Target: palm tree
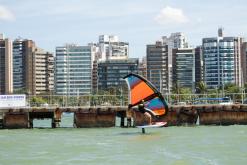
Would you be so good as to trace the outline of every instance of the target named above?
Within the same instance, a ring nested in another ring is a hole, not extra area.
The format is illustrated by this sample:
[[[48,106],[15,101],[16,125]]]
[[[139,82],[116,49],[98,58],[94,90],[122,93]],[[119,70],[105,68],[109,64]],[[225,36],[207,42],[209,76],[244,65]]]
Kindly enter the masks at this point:
[[[201,81],[197,83],[197,89],[199,90],[198,93],[205,94],[206,94],[207,90],[206,84],[202,81]]]
[[[177,94],[176,97],[177,102],[181,101],[180,100],[181,88],[178,82],[176,81],[173,86],[172,89],[172,93]]]
[[[233,99],[239,99],[237,100],[241,99],[242,96],[238,94],[235,93],[241,93],[241,88],[237,86],[238,85],[231,83],[229,83],[225,85],[225,87],[226,95],[231,97]]]
[[[179,83],[177,82],[175,83],[174,84],[172,88],[172,93],[176,94],[180,94],[181,93],[181,89]]]

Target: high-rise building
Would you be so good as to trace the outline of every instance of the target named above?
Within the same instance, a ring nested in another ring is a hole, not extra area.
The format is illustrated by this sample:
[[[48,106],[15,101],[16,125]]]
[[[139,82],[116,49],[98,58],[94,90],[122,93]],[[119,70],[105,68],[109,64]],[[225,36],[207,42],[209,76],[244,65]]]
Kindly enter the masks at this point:
[[[25,86],[25,65],[25,52],[26,54],[25,46],[25,42],[27,42],[27,41],[20,38],[14,40],[13,45],[13,83],[14,91],[23,90],[24,90]]]
[[[0,34],[0,94],[11,94],[13,91],[13,73],[12,75],[13,70],[12,63],[13,59],[12,54],[12,42],[10,39],[6,38],[5,40],[2,34]]]
[[[241,47],[243,40],[243,38],[237,37],[224,37],[223,33],[223,29],[218,30],[218,37],[207,38],[203,38],[202,41],[202,48],[204,63],[204,79],[205,83],[208,88],[220,88],[224,87],[224,84],[231,83],[241,87],[243,86],[243,67],[241,62],[242,58]]]
[[[98,66],[98,62],[101,57],[101,55],[99,49],[98,44],[94,43],[90,43],[87,45],[92,47],[92,62],[93,60],[92,65],[92,91],[93,95],[95,93],[97,93],[98,76],[97,70]]]
[[[184,33],[178,32],[174,33],[171,33],[170,37],[164,36],[162,38],[164,44],[169,45],[167,46],[171,48],[169,49],[184,48],[188,48],[188,43],[187,38]]]
[[[131,58],[127,59],[117,60],[112,60],[100,61],[98,64],[98,89],[101,90],[106,90],[110,88],[110,87],[114,87],[119,89],[122,87],[126,86],[126,83],[123,78],[124,77],[130,73],[138,73],[138,68],[139,62],[137,58]]]
[[[99,37],[99,41],[98,45],[99,49],[99,59],[105,61],[103,60],[120,59],[127,59],[129,55],[129,43],[125,42],[120,42],[118,36],[112,35],[100,35]]]
[[[173,49],[182,48],[188,48],[188,43],[187,38],[184,33],[178,32],[174,33],[171,33],[171,35],[169,37],[165,36],[162,37],[163,43],[163,44],[168,45],[168,67],[169,65],[168,78],[168,85],[169,87],[168,92],[170,95],[170,90],[172,89],[173,85],[173,72],[172,74],[173,69],[169,69],[171,68],[173,68],[173,61],[172,63],[173,57],[172,58],[173,53]]]
[[[241,63],[243,67],[243,83],[244,85],[247,81],[247,42],[244,42],[242,45],[242,58]]]
[[[194,92],[195,86],[195,50],[192,48],[176,48],[178,49],[173,49],[173,84],[177,84],[179,85],[177,86],[190,88],[192,92]]]
[[[169,91],[169,80],[168,73],[170,68],[168,62],[168,45],[164,44],[160,41],[158,41],[153,45],[147,45],[146,54],[147,52],[146,62],[147,60],[147,79],[153,83],[156,88],[163,94]]]
[[[33,95],[35,95],[36,94],[35,89],[34,82],[35,84],[35,55],[34,53],[36,48],[35,43],[34,41],[30,40],[26,40],[24,43],[23,57],[24,65],[23,76],[24,74],[24,89],[26,89],[27,93]]]
[[[157,41],[155,45],[147,45],[147,76],[148,78],[161,92],[170,94],[173,84],[173,68],[173,61],[172,63],[173,57],[173,49],[180,48],[188,48],[188,44],[186,36],[182,33],[180,32],[176,32],[178,33],[172,33],[169,37],[165,36],[162,37],[162,41]]]
[[[50,93],[53,89],[54,79],[54,63],[53,54],[50,53],[41,49],[36,46],[34,41],[25,39],[17,38],[19,39],[14,40],[13,45],[13,76],[14,88],[15,92],[22,93],[27,93],[33,95]]]
[[[36,48],[34,56],[35,57],[33,61],[34,65],[33,66],[34,74],[31,76],[29,77],[33,77],[34,82],[32,83],[33,89],[32,93],[35,95],[38,94],[45,94],[53,92],[54,88],[54,58],[53,54],[42,49],[38,48]]]
[[[63,95],[77,95],[90,94],[92,91],[92,69],[94,52],[92,46],[79,46],[70,44],[60,47],[56,47],[55,73],[55,90],[56,94]]]
[[[93,84],[92,82],[93,87],[92,92],[95,93],[97,92],[98,88],[98,62],[100,61],[102,62],[112,60],[124,60],[128,59],[129,53],[129,44],[126,42],[120,42],[118,36],[112,35],[100,35],[99,38],[99,42],[97,43],[91,43],[87,45],[92,46],[93,46],[94,52],[95,58],[94,56],[93,65],[92,78]]]
[[[203,69],[203,61],[202,54],[202,50],[201,46],[197,46],[195,49],[195,84],[197,84],[201,81],[203,81],[203,74],[204,76]]]
[[[143,57],[143,58],[139,60],[139,66],[138,71],[139,75],[140,75],[145,78],[147,78],[147,66],[146,57]]]
[[[14,91],[17,92],[22,92],[22,93],[26,92],[29,94],[35,94],[32,92],[36,89],[33,88],[33,82],[36,80],[33,80],[33,76],[35,71],[34,64],[34,56],[35,46],[36,48],[34,41],[25,39],[17,38],[19,39],[14,40],[13,45],[13,83]]]

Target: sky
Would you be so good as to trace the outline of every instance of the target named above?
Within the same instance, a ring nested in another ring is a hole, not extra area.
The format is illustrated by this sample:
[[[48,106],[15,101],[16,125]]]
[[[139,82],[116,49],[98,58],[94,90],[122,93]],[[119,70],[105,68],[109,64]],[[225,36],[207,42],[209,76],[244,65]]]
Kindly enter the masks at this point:
[[[98,36],[103,34],[112,35],[117,35],[121,41],[129,42],[130,53],[129,57],[142,57],[146,55],[146,44],[154,44],[156,40],[160,40],[162,36],[168,36],[172,33],[177,32],[182,32],[187,36],[189,44],[194,47],[201,44],[202,38],[207,37],[213,37],[217,36],[217,28],[224,27],[224,36],[234,36],[247,37],[247,5],[246,0],[146,0],[53,0],[0,0],[0,33],[3,33],[5,37],[13,40],[19,37],[34,40],[37,46],[51,52],[55,52],[55,46],[62,46],[67,43],[72,43],[80,45],[86,45],[92,42],[98,42]]]

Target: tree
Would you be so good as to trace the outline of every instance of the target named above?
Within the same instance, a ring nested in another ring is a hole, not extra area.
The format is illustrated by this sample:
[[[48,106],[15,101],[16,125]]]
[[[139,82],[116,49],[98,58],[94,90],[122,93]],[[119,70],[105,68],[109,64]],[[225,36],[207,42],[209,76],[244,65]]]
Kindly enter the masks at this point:
[[[180,94],[181,92],[181,88],[178,82],[175,82],[172,88],[172,93],[175,94]]]
[[[32,97],[30,100],[30,105],[33,106],[40,106],[42,104],[47,103],[47,100],[41,97]]]
[[[176,97],[171,99],[175,99],[177,103],[178,102],[180,101],[181,88],[178,82],[176,81],[173,86],[172,89],[172,93],[177,95],[175,96]]]
[[[199,83],[198,81],[196,88],[198,91],[198,93],[202,94],[206,94],[207,90],[206,84],[202,81],[200,81]]]
[[[225,90],[225,94],[235,100],[236,99],[241,99],[241,94],[238,93],[241,93],[241,88],[237,86],[238,85],[231,83],[229,83],[225,85],[225,89],[223,90]]]
[[[185,88],[181,88],[180,93],[181,94],[192,94],[191,88],[189,88],[183,87]]]
[[[238,86],[232,83],[229,83],[225,85],[225,89],[226,93],[240,93],[241,90],[240,89]]]
[[[247,83],[244,84],[244,90],[246,94],[247,92]]]

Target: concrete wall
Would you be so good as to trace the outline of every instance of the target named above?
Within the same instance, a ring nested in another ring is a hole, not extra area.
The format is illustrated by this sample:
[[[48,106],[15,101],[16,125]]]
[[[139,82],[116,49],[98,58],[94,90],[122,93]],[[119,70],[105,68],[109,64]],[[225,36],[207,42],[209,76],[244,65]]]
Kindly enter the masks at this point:
[[[167,126],[173,126],[177,125],[177,114],[176,109],[170,108],[168,114],[165,116],[160,117],[158,120],[155,121],[166,121],[167,122]]]
[[[3,123],[3,128],[11,129],[16,128],[27,128],[29,127],[29,123],[28,114],[27,112],[8,112],[4,114]]]
[[[86,107],[82,108],[68,108],[64,109],[60,108],[44,108],[22,109],[8,110],[10,109],[1,110],[0,113],[3,114],[3,128],[27,128],[31,127],[33,118],[52,118],[52,128],[58,127],[62,116],[62,112],[74,112],[74,127],[114,127],[116,124],[116,116],[121,118],[121,121],[125,121],[122,119],[133,119],[133,125],[126,123],[121,124],[121,126],[134,126],[143,125],[148,123],[148,119],[141,113],[135,110],[127,111],[127,107],[97,107],[99,108],[91,107]],[[247,124],[247,105],[233,104],[235,105],[202,105],[170,106],[169,111],[166,116],[162,116],[158,118],[153,118],[153,121],[166,121],[168,126],[187,125],[195,124],[199,117],[200,121],[199,125],[222,125],[243,124]]]
[[[77,127],[85,127],[83,128],[92,127],[114,127],[115,125],[115,111],[110,108],[104,108],[106,109],[100,108],[90,108],[87,110],[78,109],[80,110],[74,113],[74,125]]]
[[[218,105],[206,106],[202,107],[199,109],[197,109],[200,119],[200,125],[224,125],[243,124],[247,124],[247,105],[243,105],[237,104],[235,105],[226,105],[222,106]]]
[[[205,106],[203,107],[199,107],[201,108],[197,110],[199,114],[200,124],[201,125],[220,125],[221,123],[221,114],[222,106]]]
[[[168,114],[166,116],[162,116],[157,118],[153,118],[154,123],[155,122],[159,122],[163,121],[167,122],[167,125],[170,126],[174,126],[186,124],[195,124],[198,116],[197,111],[190,106],[180,107],[182,106],[172,106],[174,107],[170,107],[169,110]],[[134,122],[136,126],[139,125],[143,125],[147,123],[148,123],[148,121],[143,114],[137,111],[135,111],[134,116]]]
[[[157,119],[156,121],[165,121],[167,122],[167,126],[174,126],[191,124],[195,124],[198,116],[197,111],[190,106],[180,107],[182,106],[173,106],[169,108],[169,110],[168,114]]]

